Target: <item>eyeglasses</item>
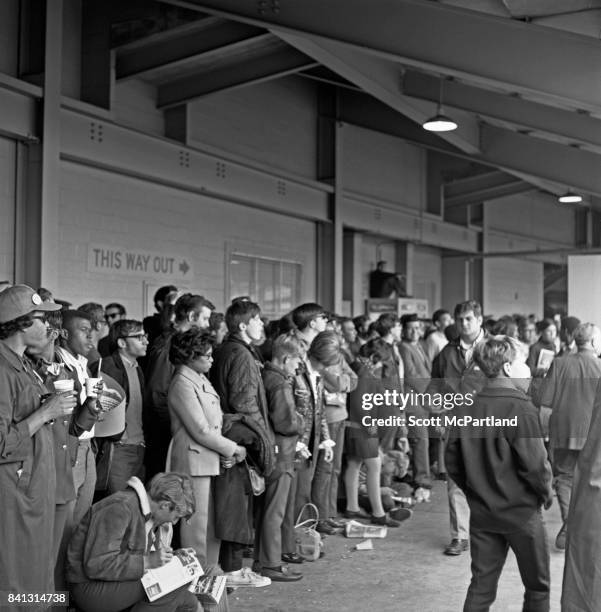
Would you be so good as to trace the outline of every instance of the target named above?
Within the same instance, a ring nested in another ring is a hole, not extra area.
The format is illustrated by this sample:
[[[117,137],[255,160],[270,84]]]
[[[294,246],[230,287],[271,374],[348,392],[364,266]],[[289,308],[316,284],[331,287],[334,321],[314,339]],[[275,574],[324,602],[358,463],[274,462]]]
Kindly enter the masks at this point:
[[[123,338],[133,338],[142,341],[143,339],[148,340],[148,334],[144,333],[139,333],[137,334],[133,334],[122,336],[120,337]]]

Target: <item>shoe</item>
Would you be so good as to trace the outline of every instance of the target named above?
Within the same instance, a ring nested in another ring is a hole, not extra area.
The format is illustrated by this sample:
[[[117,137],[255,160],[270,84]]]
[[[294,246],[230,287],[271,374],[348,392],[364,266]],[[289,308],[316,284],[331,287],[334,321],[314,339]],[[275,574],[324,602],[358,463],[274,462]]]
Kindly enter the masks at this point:
[[[422,503],[431,501],[431,491],[428,489],[423,487],[419,487],[415,490],[414,495],[416,503]]]
[[[286,563],[288,563],[299,564],[304,563],[304,558],[300,555],[298,553],[294,552],[295,553],[283,553],[281,556],[282,561]]]
[[[243,567],[242,569],[235,571],[225,573],[226,579],[226,587],[262,587],[269,586],[271,582],[270,578],[258,574],[254,572],[248,567]]]
[[[566,544],[566,540],[567,532],[565,523],[564,523],[558,533],[555,540],[555,547],[560,550],[565,550]]]
[[[281,566],[276,568],[263,568],[261,571],[262,576],[266,577],[275,582],[291,582],[301,580],[304,576],[300,573],[295,573],[290,570],[287,566]]]
[[[384,516],[378,517],[372,516],[370,522],[375,525],[385,526],[394,528],[395,527],[399,527],[401,523],[398,521],[391,518],[386,514],[382,515]]]
[[[388,513],[391,519],[400,522],[407,520],[412,517],[413,511],[408,508],[403,507],[399,507],[393,509]]]
[[[319,534],[332,535],[336,534],[340,532],[340,530],[333,527],[325,520],[321,520],[317,523],[316,530]]]
[[[447,482],[447,473],[445,472],[439,472],[436,476],[436,480]]]
[[[358,510],[360,511],[355,511],[345,510],[344,515],[345,518],[350,519],[369,519],[372,517],[362,509]]]
[[[331,526],[336,529],[344,529],[344,528],[346,524],[344,521],[339,520],[335,518],[329,518],[328,520],[327,518],[327,523]]]
[[[458,556],[463,552],[469,550],[469,544],[467,539],[453,539],[446,547],[442,553],[448,556]]]

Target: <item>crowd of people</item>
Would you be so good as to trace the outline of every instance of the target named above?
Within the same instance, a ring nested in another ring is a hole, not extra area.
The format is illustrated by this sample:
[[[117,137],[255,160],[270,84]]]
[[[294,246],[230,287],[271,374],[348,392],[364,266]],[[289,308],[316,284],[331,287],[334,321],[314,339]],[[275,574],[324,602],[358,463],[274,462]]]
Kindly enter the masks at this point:
[[[155,295],[156,313],[142,321],[129,318],[122,304],[57,304],[49,290],[17,285],[0,292],[0,512],[0,592],[69,592],[82,612],[116,612],[135,605],[135,610],[202,610],[194,596],[183,587],[149,605],[140,582],[144,571],[170,561],[175,545],[193,549],[205,571],[226,574],[228,587],[269,585],[271,581],[295,582],[303,578],[294,529],[298,515],[312,503],[317,515],[317,531],[324,535],[340,534],[350,519],[395,529],[412,516],[412,505],[431,500],[433,479],[447,480],[451,538],[443,553],[454,557],[472,548],[472,579],[464,610],[488,610],[509,546],[515,551],[526,590],[524,610],[549,610],[549,559],[540,509],[551,505],[554,485],[564,523],[554,542],[559,549],[566,548],[574,471],[587,437],[601,371],[601,331],[570,316],[561,320],[511,316],[484,319],[480,304],[472,300],[458,304],[453,311],[437,310],[428,322],[413,314],[382,313],[376,320],[336,316],[315,303],[304,303],[277,321],[262,319],[260,306],[245,296],[235,298],[222,315],[207,298],[165,285]],[[475,405],[453,407],[456,414],[519,417],[516,430],[496,427],[477,437],[462,429],[429,424],[428,417],[445,411],[427,398],[447,394],[476,394]],[[398,404],[379,405],[366,426],[364,398],[389,391],[412,393],[400,422]]]

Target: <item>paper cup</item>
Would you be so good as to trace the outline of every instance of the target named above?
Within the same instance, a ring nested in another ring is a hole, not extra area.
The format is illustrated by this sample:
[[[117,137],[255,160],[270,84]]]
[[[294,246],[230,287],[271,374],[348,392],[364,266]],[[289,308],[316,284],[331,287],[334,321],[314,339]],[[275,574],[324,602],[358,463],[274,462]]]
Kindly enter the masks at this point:
[[[60,394],[73,392],[74,388],[74,381],[71,379],[60,379],[62,380],[57,380],[53,382],[55,392]]]
[[[94,378],[90,377],[91,378],[87,378],[85,382],[86,396],[94,398],[97,397],[97,393],[95,392],[94,388],[98,383],[102,379],[98,378]]]

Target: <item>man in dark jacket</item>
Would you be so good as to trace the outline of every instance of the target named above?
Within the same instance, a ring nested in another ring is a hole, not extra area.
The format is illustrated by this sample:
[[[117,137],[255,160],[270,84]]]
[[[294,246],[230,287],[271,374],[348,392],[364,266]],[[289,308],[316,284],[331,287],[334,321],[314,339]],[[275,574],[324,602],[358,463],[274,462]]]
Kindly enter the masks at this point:
[[[476,347],[473,360],[487,378],[487,382],[470,407],[457,407],[450,418],[457,418],[451,432],[445,456],[448,473],[465,493],[470,509],[470,539],[472,562],[472,577],[463,610],[467,612],[486,612],[495,599],[497,584],[509,547],[514,551],[525,589],[523,609],[532,612],[549,612],[550,577],[549,556],[541,510],[543,504],[547,509],[552,503],[551,470],[543,440],[537,411],[525,394],[529,381],[529,370],[518,350],[517,343],[506,337],[488,338]]]
[[[67,574],[72,596],[79,609],[85,612],[116,612],[134,606],[137,612],[202,612],[202,607],[185,585],[150,603],[147,599],[140,579],[147,569],[160,567],[174,558],[170,546],[171,526],[181,518],[190,516],[195,511],[195,501],[189,477],[174,473],[162,473],[154,476],[146,491],[138,478],[132,478],[127,489],[114,494],[93,505],[75,531],[68,550]]]
[[[126,392],[126,429],[119,441],[107,443],[112,445],[112,456],[108,473],[107,488],[109,495],[125,488],[128,481],[133,475],[143,480],[144,470],[145,442],[143,424],[144,376],[136,360],[146,355],[148,339],[141,322],[128,319],[123,319],[114,323],[109,333],[110,346],[112,350],[111,355],[102,361],[102,371],[113,377]]]
[[[174,305],[174,313],[175,319],[173,328],[159,336],[148,351],[145,374],[145,436],[147,447],[145,455],[146,478],[148,479],[164,469],[168,449],[171,438],[171,429],[167,399],[167,395],[174,368],[169,359],[169,352],[173,333],[186,331],[192,328],[208,329],[211,312],[214,308],[213,304],[202,296],[186,293],[181,296]]]
[[[574,473],[580,452],[585,445],[592,416],[596,390],[601,374],[601,361],[598,357],[601,350],[601,332],[598,327],[589,322],[580,325],[574,330],[573,337],[578,352],[554,360],[541,386],[540,404],[552,410],[549,423],[550,443],[551,450],[550,455],[555,479],[554,483],[563,523],[555,541],[556,547],[561,550],[565,549],[566,527]]]
[[[221,400],[222,411],[226,414],[243,415],[252,420],[264,433],[271,446],[275,448],[275,439],[269,421],[266,396],[261,373],[262,363],[252,344],[263,337],[263,322],[260,316],[260,307],[255,303],[248,300],[235,300],[226,311],[225,318],[229,334],[216,352],[216,358],[211,373],[211,381]],[[232,572],[239,571],[242,566],[242,544],[238,542],[224,538],[221,545],[220,560]],[[262,527],[259,520],[255,526],[260,535]],[[257,519],[259,514],[254,514]]]
[[[223,413],[244,414],[251,416],[269,433],[267,404],[264,387],[261,375],[262,363],[252,344],[263,337],[263,322],[260,316],[260,306],[250,301],[237,300],[227,310],[225,316],[229,334],[216,352],[211,374],[211,382],[220,396]]]

